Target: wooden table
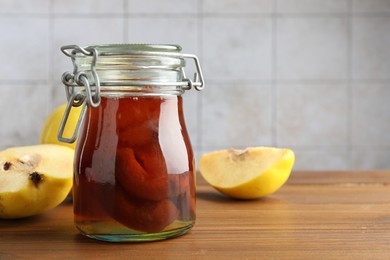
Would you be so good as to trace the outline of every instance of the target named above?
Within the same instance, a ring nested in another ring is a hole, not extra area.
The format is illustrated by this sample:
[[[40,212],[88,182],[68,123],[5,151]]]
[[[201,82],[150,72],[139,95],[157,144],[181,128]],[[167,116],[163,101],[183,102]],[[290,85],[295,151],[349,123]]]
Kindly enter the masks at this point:
[[[140,243],[127,243],[119,244],[96,241],[79,235],[73,224],[72,207],[70,203],[64,204],[40,216],[22,220],[0,220],[0,260],[24,258],[33,259],[131,259],[138,258],[161,259],[329,259],[390,259],[390,171],[338,172],[308,172],[293,172],[287,183],[277,192],[263,199],[250,201],[242,201],[229,199],[220,194],[198,177],[197,202],[197,223],[190,233],[178,238],[158,242]]]

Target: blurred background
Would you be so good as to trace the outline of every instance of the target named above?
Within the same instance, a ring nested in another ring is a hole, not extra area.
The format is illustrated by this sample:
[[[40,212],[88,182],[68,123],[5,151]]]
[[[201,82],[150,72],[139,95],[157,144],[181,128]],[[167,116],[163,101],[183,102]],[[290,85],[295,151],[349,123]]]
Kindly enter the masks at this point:
[[[70,44],[137,43],[177,43],[183,47],[183,52],[195,54],[200,58],[207,86],[201,93],[191,89],[184,96],[186,121],[197,158],[203,153],[219,149],[261,146],[291,147],[296,153],[296,169],[390,169],[390,0],[159,0],[65,0],[0,0],[0,69],[1,109],[0,148],[38,143],[41,129],[46,116],[56,107],[66,102],[65,93],[60,80],[62,73],[72,69],[71,61],[60,52],[60,46]]]

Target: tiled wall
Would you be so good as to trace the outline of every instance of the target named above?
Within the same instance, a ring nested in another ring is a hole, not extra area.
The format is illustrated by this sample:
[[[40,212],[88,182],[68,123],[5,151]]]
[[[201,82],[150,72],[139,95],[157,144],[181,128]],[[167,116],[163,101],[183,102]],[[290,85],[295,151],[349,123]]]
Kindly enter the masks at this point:
[[[207,85],[203,92],[190,91],[185,94],[186,119],[197,156],[208,151],[232,147],[241,148],[248,146],[284,146],[293,148],[297,154],[296,169],[379,169],[390,168],[390,0],[139,0],[66,0],[0,0],[0,77],[2,126],[0,130],[0,147],[38,143],[40,127],[51,109],[65,101],[65,95],[59,79],[63,72],[71,69],[71,63],[59,50],[61,45],[72,44],[144,42],[153,43],[177,43],[183,46],[184,52],[197,54],[201,60]]]

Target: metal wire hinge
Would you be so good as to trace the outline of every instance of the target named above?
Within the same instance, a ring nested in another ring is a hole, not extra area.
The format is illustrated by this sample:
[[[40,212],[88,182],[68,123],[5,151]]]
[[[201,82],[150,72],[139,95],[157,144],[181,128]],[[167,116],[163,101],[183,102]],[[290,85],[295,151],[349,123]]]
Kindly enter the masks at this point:
[[[192,88],[193,87],[197,90],[199,91],[203,89],[204,87],[204,83],[203,74],[201,69],[199,60],[198,60],[197,56],[189,54],[182,54],[183,59],[184,58],[193,59],[196,67],[197,72],[194,73],[194,80],[187,78],[183,68],[181,68],[181,69],[183,76],[183,81],[187,82],[188,83],[187,87],[182,87],[186,90],[188,90]]]
[[[68,103],[61,122],[58,132],[57,137],[60,142],[73,143],[76,141],[78,132],[85,115],[86,107],[87,104],[92,107],[98,107],[100,104],[100,81],[96,69],[96,64],[98,53],[95,48],[85,48],[75,45],[70,45],[61,47],[61,51],[67,56],[71,58],[73,65],[73,73],[69,72],[65,72],[62,76],[62,81],[66,88],[66,92]],[[86,73],[82,71],[78,71],[78,67],[76,63],[76,55],[80,53],[87,56],[92,56],[91,69],[95,82],[93,90],[91,86]],[[83,105],[81,113],[79,117],[75,128],[71,137],[64,137],[64,132],[68,118],[70,114],[72,107],[77,107]],[[84,87],[84,91],[80,92],[75,91],[76,86]]]
[[[83,48],[79,46],[75,45],[69,45],[61,47],[61,51],[67,56],[71,58],[73,65],[73,73],[69,72],[65,72],[62,76],[62,81],[66,87],[68,86],[66,93],[68,99],[75,91],[75,82],[78,86],[85,87],[86,101],[90,106],[94,107],[98,107],[100,104],[100,82],[99,77],[96,70],[96,64],[98,55],[98,51],[94,48]],[[76,61],[76,55],[80,53],[87,56],[92,56],[91,69],[92,74],[95,82],[93,91],[86,73],[83,71],[78,71],[78,67]]]

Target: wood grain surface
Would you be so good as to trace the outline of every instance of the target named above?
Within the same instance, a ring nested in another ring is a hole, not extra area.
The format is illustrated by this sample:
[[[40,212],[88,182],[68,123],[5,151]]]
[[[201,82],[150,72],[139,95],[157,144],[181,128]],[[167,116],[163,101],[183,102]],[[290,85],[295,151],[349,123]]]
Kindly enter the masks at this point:
[[[111,243],[97,241],[81,236],[73,225],[72,205],[68,202],[44,214],[35,217],[19,220],[0,220],[0,260],[17,259],[179,259],[390,259],[390,171],[337,171],[331,172],[327,171],[305,172],[293,172],[287,183],[277,192],[263,199],[248,201],[233,200],[222,195],[209,186],[199,177],[197,187],[197,221],[195,227],[186,235],[176,238],[157,242],[137,243]]]

